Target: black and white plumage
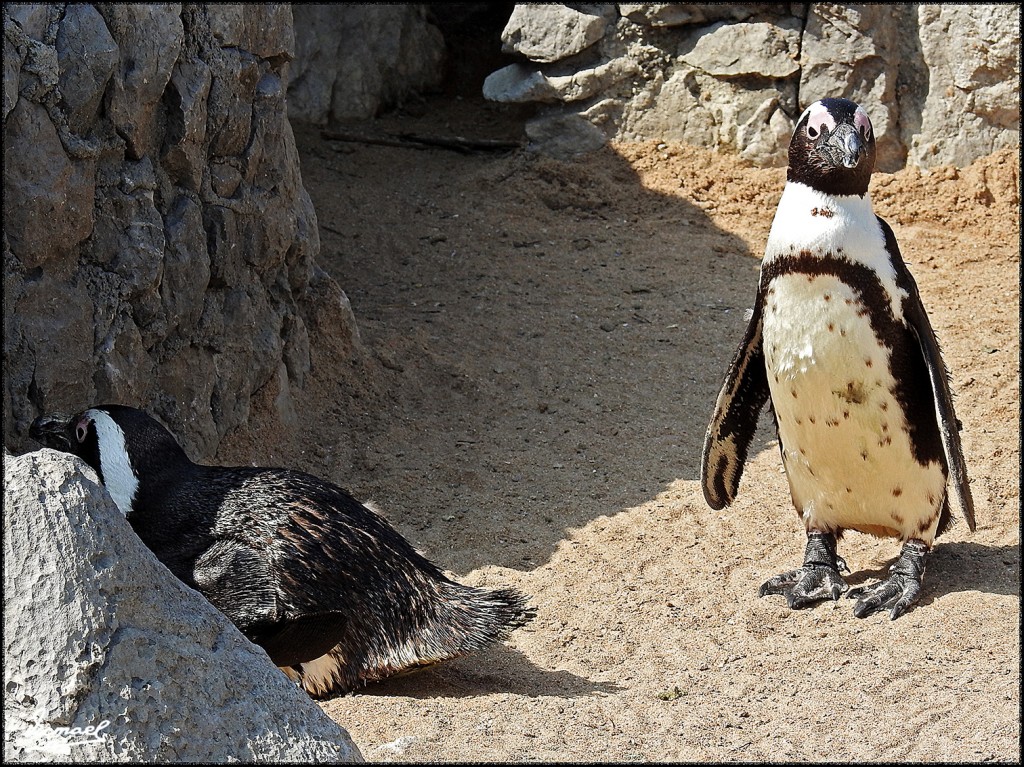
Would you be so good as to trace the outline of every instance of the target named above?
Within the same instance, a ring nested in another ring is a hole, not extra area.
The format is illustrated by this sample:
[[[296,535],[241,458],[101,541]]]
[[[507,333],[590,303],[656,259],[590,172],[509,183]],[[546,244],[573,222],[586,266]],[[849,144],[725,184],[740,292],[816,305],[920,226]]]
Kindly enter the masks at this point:
[[[29,435],[46,446],[78,455],[93,468],[139,537],[178,578],[199,591],[252,641],[264,648],[274,663],[315,697],[345,692],[387,676],[472,652],[500,639],[533,617],[524,597],[511,589],[487,590],[468,587],[450,580],[379,516],[337,486],[301,472],[276,468],[202,466],[192,462],[166,429],[142,410],[116,405],[101,405],[71,416],[42,416],[33,422]]]
[[[787,180],[768,239],[752,316],[722,388],[706,435],[702,463],[702,488],[708,504],[717,510],[733,502],[762,407],[770,400],[792,499],[809,535],[803,567],[768,580],[759,593],[785,595],[791,608],[828,598],[836,599],[849,588],[838,571],[846,564],[836,553],[836,541],[845,529],[901,539],[903,548],[886,581],[850,591],[858,618],[886,608],[894,620],[919,598],[926,553],[951,520],[946,484],[973,532],[975,528],[973,504],[945,365],[915,282],[903,261],[892,229],[873,212],[867,190],[875,158],[875,137],[865,110],[846,99],[825,99],[811,104],[799,118],[790,146]]]

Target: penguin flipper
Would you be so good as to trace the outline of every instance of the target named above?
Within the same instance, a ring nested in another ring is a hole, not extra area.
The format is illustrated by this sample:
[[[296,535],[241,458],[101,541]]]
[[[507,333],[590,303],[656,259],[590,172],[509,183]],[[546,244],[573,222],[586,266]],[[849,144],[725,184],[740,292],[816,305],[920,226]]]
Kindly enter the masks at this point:
[[[258,550],[236,538],[220,538],[197,559],[193,567],[193,578],[200,590],[214,606],[221,610],[248,639],[263,648],[278,667],[288,667],[324,655],[336,645],[348,627],[349,619],[339,611],[329,610],[302,612],[294,607],[286,611],[281,602],[277,587],[281,581],[271,565],[267,550]]]
[[[886,222],[879,218],[886,240],[886,247],[895,255],[893,262],[898,274],[898,281],[907,288],[908,295],[903,302],[903,311],[905,320],[916,337],[925,362],[932,390],[936,416],[949,473],[949,481],[961,511],[972,533],[976,528],[973,500],[959,434],[959,422],[955,414],[949,382],[949,374],[944,362],[939,345],[920,296],[917,284],[903,262],[893,232]]]
[[[732,502],[736,494],[749,448],[756,431],[759,414],[770,395],[762,345],[762,301],[759,293],[743,339],[730,366],[718,398],[706,435],[702,454],[701,481],[704,497],[711,508],[720,509]]]
[[[253,642],[250,627],[271,625],[279,622],[283,611],[279,603],[275,582],[266,554],[234,538],[219,538],[197,558],[191,568],[191,579],[182,578],[188,582],[193,581],[200,592]]]
[[[280,667],[289,667],[308,662],[325,655],[338,644],[350,622],[343,614],[335,612],[305,615],[292,619],[283,620],[268,626],[251,627],[246,633],[247,637],[265,650],[274,664]]]

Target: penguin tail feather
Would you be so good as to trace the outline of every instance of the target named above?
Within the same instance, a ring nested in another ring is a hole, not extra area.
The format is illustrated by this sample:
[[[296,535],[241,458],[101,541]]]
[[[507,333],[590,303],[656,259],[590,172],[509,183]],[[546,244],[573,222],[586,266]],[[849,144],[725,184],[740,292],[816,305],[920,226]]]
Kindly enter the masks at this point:
[[[536,615],[536,609],[528,604],[528,597],[512,588],[504,588],[492,590],[466,586],[446,579],[439,584],[438,610],[444,614],[436,616],[451,630],[452,647],[458,655],[474,651],[505,638],[514,630],[531,621]]]
[[[417,607],[400,615],[394,615],[377,629],[362,630],[352,624],[335,646],[323,656],[293,667],[298,683],[315,699],[349,692],[371,682],[423,668],[439,662],[473,653],[504,639],[514,630],[526,624],[536,616],[536,609],[528,604],[528,597],[511,588],[490,590],[466,586],[443,577],[421,591]],[[284,672],[295,681],[294,675]]]

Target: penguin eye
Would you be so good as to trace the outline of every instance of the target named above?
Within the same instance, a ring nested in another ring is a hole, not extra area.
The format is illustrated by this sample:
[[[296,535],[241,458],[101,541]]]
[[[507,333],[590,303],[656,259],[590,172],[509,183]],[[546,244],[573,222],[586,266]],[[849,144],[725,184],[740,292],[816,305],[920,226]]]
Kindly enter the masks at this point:
[[[88,434],[88,428],[89,422],[83,419],[76,425],[75,434],[77,441],[80,443],[84,442]]]

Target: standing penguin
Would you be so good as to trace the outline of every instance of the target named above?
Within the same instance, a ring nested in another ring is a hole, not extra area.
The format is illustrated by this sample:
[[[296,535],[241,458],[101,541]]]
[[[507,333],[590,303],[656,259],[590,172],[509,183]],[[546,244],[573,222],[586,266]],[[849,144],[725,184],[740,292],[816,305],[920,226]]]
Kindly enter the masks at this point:
[[[370,681],[472,652],[500,639],[533,617],[524,597],[511,589],[488,591],[450,581],[383,519],[337,486],[301,472],[275,468],[205,466],[192,463],[167,429],[140,409],[103,404],[72,416],[41,416],[31,424],[30,435],[45,446],[80,456],[92,467],[140,538],[179,579],[202,593],[252,641],[265,649],[273,662],[314,697],[347,692]]]
[[[745,335],[725,378],[706,436],[702,462],[702,488],[709,506],[719,510],[733,501],[761,409],[770,397],[792,500],[808,534],[803,566],[767,580],[759,595],[784,594],[791,609],[839,596],[849,588],[838,571],[847,565],[836,553],[837,538],[847,529],[900,539],[903,548],[886,581],[850,590],[857,618],[888,608],[894,620],[919,599],[926,558],[934,539],[950,525],[947,482],[972,532],[975,528],[973,505],[945,365],[915,282],[903,261],[892,229],[873,213],[867,190],[875,158],[875,137],[866,111],[849,100],[828,98],[811,104],[799,118],[790,146],[787,182],[770,232],[753,311]]]

